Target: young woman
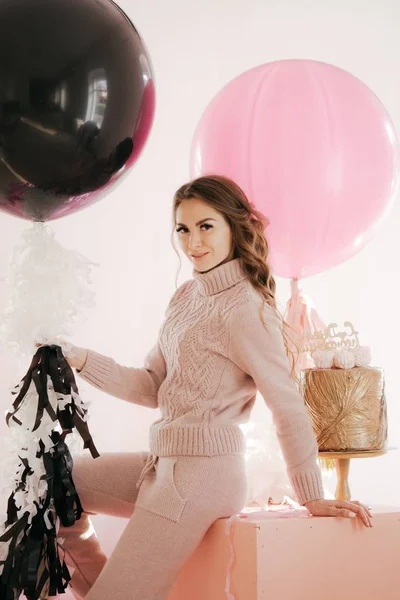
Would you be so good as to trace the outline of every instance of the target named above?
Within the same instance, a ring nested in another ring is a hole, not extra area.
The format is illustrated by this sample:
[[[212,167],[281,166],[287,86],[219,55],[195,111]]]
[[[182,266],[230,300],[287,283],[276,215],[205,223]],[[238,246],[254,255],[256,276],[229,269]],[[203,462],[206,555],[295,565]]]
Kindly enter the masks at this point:
[[[82,378],[107,394],[150,408],[161,408],[161,417],[150,429],[150,453],[114,454],[75,460],[73,476],[85,513],[73,528],[60,530],[67,562],[74,570],[71,585],[75,597],[90,600],[165,600],[183,564],[215,520],[235,514],[243,508],[246,500],[245,443],[239,425],[248,419],[258,389],[271,410],[291,481],[299,502],[314,515],[346,517],[358,515],[366,527],[372,526],[371,512],[358,502],[324,501],[320,470],[317,465],[317,446],[306,408],[293,379],[285,345],[282,322],[275,307],[275,284],[268,265],[268,246],[264,234],[266,220],[249,202],[242,191],[234,182],[218,176],[200,178],[180,188],[174,196],[173,221],[181,249],[194,266],[193,278],[182,285],[172,297],[156,344],[147,357],[143,368],[126,368],[95,352],[75,347],[69,364],[78,370]],[[89,515],[99,513],[129,518],[128,524],[107,564],[90,524]]]

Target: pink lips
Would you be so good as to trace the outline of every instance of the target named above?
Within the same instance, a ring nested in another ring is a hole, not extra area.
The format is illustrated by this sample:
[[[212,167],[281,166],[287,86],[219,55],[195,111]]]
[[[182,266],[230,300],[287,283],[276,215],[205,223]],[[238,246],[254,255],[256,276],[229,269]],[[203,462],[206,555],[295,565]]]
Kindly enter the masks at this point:
[[[205,254],[195,255],[191,255],[194,260],[199,260],[203,258],[209,254],[207,253],[203,253]]]

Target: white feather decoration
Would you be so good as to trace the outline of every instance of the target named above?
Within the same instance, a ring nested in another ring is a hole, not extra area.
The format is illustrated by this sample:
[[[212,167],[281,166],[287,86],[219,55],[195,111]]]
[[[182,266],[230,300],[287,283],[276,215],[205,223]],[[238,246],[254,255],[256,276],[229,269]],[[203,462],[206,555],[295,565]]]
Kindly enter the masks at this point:
[[[89,310],[93,308],[95,296],[91,286],[91,271],[95,264],[76,251],[64,248],[56,239],[51,228],[43,223],[36,223],[23,232],[21,243],[16,246],[11,257],[7,280],[8,294],[2,317],[0,331],[0,341],[3,346],[14,348],[19,354],[24,353],[32,354],[35,349],[35,342],[47,343],[61,336],[70,336],[73,330],[73,326],[87,315]]]

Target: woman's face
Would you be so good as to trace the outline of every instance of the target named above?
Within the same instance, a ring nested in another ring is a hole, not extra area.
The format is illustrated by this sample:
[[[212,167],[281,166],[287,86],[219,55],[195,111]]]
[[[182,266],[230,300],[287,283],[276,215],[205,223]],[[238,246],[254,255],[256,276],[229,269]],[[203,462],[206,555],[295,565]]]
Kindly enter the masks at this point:
[[[222,214],[203,201],[196,199],[189,199],[181,202],[176,212],[176,230],[180,246],[182,250],[192,263],[197,271],[204,272],[211,270],[222,263],[227,262],[233,258],[232,235],[231,229]]]

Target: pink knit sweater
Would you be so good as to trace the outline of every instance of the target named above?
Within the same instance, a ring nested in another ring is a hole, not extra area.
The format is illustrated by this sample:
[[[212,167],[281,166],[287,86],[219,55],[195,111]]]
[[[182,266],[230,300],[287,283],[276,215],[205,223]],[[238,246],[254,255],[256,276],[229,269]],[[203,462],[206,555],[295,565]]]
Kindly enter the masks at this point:
[[[150,432],[150,451],[157,456],[181,455],[208,456],[243,452],[245,448],[244,437],[238,425],[247,421],[258,389],[272,413],[291,482],[300,503],[324,497],[320,471],[317,462],[317,445],[305,405],[291,376],[289,362],[286,356],[279,320],[270,306],[265,306],[264,313],[268,331],[263,326],[260,316],[261,297],[254,289],[241,269],[240,259],[235,259],[204,274],[194,271],[194,279],[187,281],[176,291],[169,304],[157,343],[148,355],[143,368],[129,368],[117,364],[111,359],[89,350],[86,365],[80,374],[85,380],[106,393],[139,405],[161,409],[161,418],[152,425]]]

